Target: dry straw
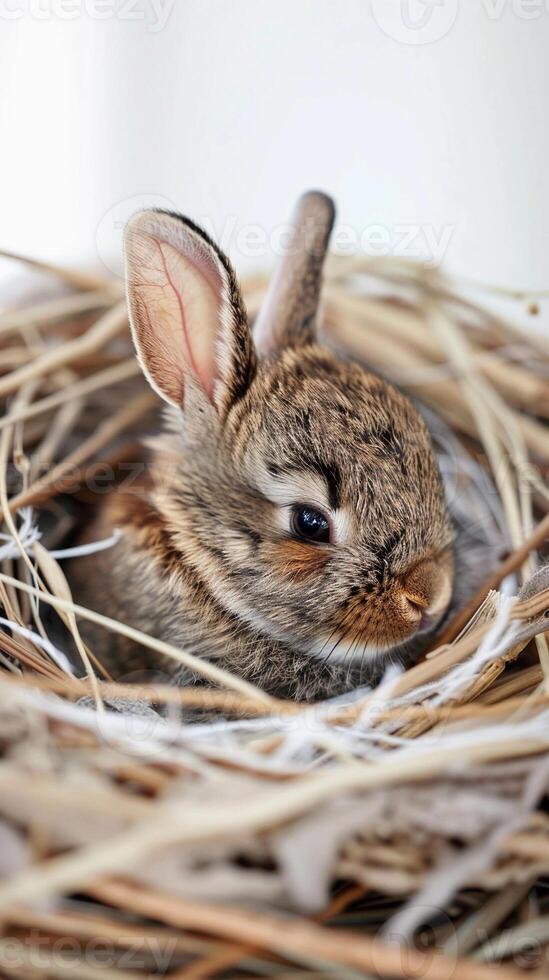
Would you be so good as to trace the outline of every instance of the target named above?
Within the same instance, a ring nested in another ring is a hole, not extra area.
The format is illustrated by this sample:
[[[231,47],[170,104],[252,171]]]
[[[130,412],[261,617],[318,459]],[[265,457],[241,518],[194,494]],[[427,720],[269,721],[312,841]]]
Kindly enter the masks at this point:
[[[549,967],[549,908],[544,878],[549,872],[549,819],[544,802],[549,780],[549,660],[544,632],[549,614],[549,575],[540,567],[549,530],[549,341],[539,328],[512,325],[534,298],[455,282],[431,267],[394,260],[330,257],[324,296],[324,331],[329,342],[396,381],[424,406],[438,439],[443,473],[451,462],[456,499],[477,514],[485,540],[502,549],[496,568],[422,662],[405,673],[389,672],[380,686],[315,706],[278,701],[219,666],[74,604],[63,571],[64,543],[103,482],[122,477],[136,456],[141,433],[155,423],[156,403],[139,374],[131,352],[120,282],[27,262],[60,284],[56,296],[0,313],[0,500],[3,518],[0,537],[0,974],[10,977],[125,978],[143,976],[296,978],[425,977],[434,980],[483,980],[494,975],[511,979]],[[114,681],[100,668],[101,650],[87,650],[77,627],[86,617],[194,669],[215,686],[193,687]],[[66,625],[80,654],[81,670],[72,669],[51,628],[53,608]],[[266,284],[257,278],[245,288],[249,311],[257,310]]]

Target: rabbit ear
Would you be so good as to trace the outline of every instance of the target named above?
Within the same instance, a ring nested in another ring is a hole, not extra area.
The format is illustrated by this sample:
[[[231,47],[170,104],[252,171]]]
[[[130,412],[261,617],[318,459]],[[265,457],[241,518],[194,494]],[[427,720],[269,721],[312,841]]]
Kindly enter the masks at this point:
[[[320,192],[312,191],[305,194],[299,199],[292,223],[292,231],[286,253],[276,268],[254,328],[254,335],[258,348],[264,352],[289,346],[298,346],[315,341],[317,311],[321,286],[322,269],[335,216],[334,204],[331,198]]]
[[[200,229],[180,216],[164,212],[144,211],[131,218],[125,229],[125,254],[127,293],[130,323],[140,363],[151,385],[165,400],[179,408],[183,406],[186,378],[193,376],[220,414],[224,414],[246,388],[253,372],[254,364],[253,345],[241,296],[229,261]]]

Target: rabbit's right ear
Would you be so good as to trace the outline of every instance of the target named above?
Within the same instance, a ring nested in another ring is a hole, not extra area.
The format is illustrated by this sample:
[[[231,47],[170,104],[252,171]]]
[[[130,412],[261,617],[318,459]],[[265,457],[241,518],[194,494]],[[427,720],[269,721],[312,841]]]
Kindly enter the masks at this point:
[[[200,385],[220,415],[224,416],[232,404],[244,393],[254,372],[255,354],[243,302],[229,261],[200,228],[180,216],[165,212],[143,211],[131,218],[126,227],[124,240],[129,318],[137,353],[143,370],[151,385],[165,400],[179,408],[183,406],[186,381],[191,377]]]
[[[274,273],[254,327],[254,337],[258,348],[262,353],[313,343],[316,338],[317,315],[322,281],[322,271],[335,215],[335,207],[332,199],[322,192],[310,191],[299,199],[292,221],[290,237],[286,250]]]

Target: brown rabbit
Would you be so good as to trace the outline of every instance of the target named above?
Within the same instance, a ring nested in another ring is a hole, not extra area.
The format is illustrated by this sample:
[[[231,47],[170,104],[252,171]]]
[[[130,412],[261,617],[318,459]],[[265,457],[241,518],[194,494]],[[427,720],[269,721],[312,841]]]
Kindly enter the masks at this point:
[[[200,228],[178,214],[140,212],[126,225],[125,244],[128,307],[137,354],[147,379],[168,404],[166,432],[154,440],[146,484],[137,491],[116,491],[106,501],[90,533],[97,539],[120,527],[124,534],[114,548],[74,562],[71,581],[78,601],[221,664],[276,695],[306,699],[332,695],[377,679],[391,660],[410,662],[424,649],[455,600],[455,540],[429,431],[411,402],[390,384],[317,344],[315,335],[322,266],[334,217],[332,201],[315,191],[299,200],[290,247],[275,276],[253,336],[230,262]],[[177,666],[88,625],[84,634],[115,677],[140,669],[171,671],[177,681],[192,680]]]

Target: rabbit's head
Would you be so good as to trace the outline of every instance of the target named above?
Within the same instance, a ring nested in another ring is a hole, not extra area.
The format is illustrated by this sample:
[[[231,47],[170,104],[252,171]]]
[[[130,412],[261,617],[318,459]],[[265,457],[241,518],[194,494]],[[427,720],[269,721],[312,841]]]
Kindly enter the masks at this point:
[[[316,323],[322,266],[333,221],[333,203],[322,194],[310,192],[299,203],[287,252],[278,268],[252,334],[236,279],[227,259],[202,230],[183,217],[161,212],[141,212],[128,222],[125,241],[128,300],[132,330],[140,362],[151,385],[170,405],[169,436],[162,438],[153,466],[155,499],[168,531],[159,547],[169,549],[173,568],[180,556],[224,608],[261,633],[317,657],[356,660],[394,650],[426,638],[443,616],[451,599],[453,574],[452,532],[429,432],[417,411],[401,392],[356,364],[344,362],[316,341]]]

